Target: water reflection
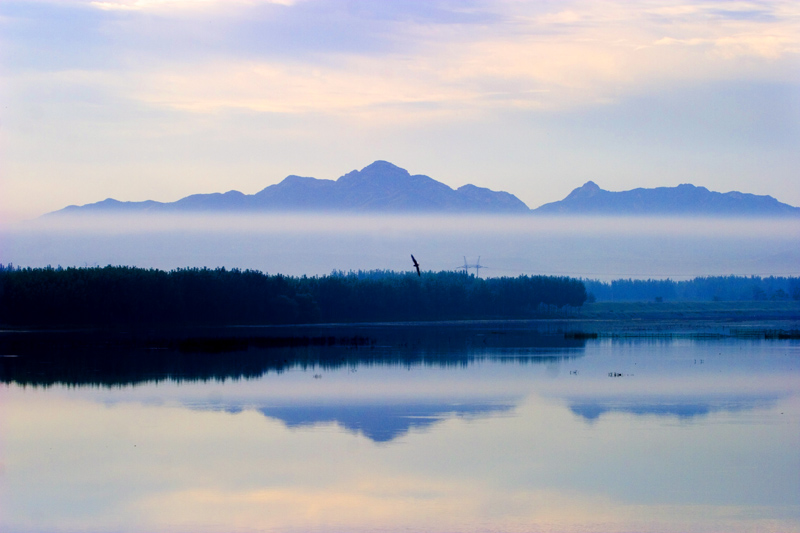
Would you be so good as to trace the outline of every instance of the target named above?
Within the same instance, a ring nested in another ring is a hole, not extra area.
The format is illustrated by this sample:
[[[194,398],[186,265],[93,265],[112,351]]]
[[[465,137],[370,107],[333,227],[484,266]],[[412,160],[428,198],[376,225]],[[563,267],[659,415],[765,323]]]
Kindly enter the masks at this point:
[[[437,346],[406,342],[352,346],[282,347],[279,359],[254,349],[255,365],[240,352],[205,353],[191,366],[164,378],[169,367],[135,366],[132,356],[108,382],[79,375],[78,369],[91,369],[92,358],[69,371],[67,366],[24,375],[9,363],[0,386],[2,453],[0,530],[11,532],[52,531],[314,531],[657,531],[800,531],[800,348],[793,341],[587,341],[581,346],[528,346],[518,340],[478,342],[470,336]]]
[[[735,412],[759,409],[767,409],[775,406],[780,398],[779,396],[741,397],[743,396],[717,397],[664,397],[606,398],[602,400],[586,401],[577,401],[569,405],[569,409],[575,414],[590,422],[596,421],[602,416],[609,413],[623,413],[640,416],[676,417],[685,420],[706,416],[712,413],[721,412]]]
[[[369,365],[401,365],[464,366],[485,359],[538,364],[581,356],[586,339],[566,338],[561,331],[552,332],[528,327],[525,322],[474,322],[467,325],[455,322],[395,325],[216,328],[191,328],[152,330],[94,331],[0,332],[0,364],[0,382],[44,386],[56,384],[110,386],[130,385],[165,380],[180,381],[244,379],[254,379],[271,372],[281,373],[293,368],[338,369]]]
[[[375,442],[387,442],[407,434],[412,429],[421,430],[451,418],[471,418],[495,416],[513,409],[513,405],[473,404],[438,404],[412,403],[410,404],[342,405],[325,406],[307,405],[262,408],[257,410],[268,417],[280,420],[289,428],[294,428],[334,423],[350,432],[364,436]]]

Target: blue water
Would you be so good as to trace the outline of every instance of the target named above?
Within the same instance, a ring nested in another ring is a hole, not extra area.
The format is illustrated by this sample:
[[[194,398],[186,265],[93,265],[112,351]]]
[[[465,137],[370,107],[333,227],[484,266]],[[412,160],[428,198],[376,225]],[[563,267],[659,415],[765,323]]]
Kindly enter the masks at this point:
[[[0,530],[7,532],[58,531],[182,532],[251,531],[659,531],[800,531],[800,345],[796,341],[601,339],[542,357],[486,352],[453,365],[438,361],[382,364],[374,359],[339,366],[293,365],[249,379],[143,381],[134,385],[0,384],[1,415]]]

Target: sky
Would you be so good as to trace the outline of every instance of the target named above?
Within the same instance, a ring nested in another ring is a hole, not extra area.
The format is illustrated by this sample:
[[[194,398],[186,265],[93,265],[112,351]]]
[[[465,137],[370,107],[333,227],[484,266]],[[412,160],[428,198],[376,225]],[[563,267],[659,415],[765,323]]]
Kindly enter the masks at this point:
[[[800,4],[796,0],[683,2],[679,1],[408,0],[386,1],[330,0],[0,0],[0,224],[22,220],[67,206],[106,199],[173,201],[191,194],[238,190],[251,195],[291,174],[332,179],[381,159],[456,187],[468,183],[513,193],[531,207],[560,199],[590,179],[609,191],[692,183],[723,192],[732,190],[769,195],[800,206]]]

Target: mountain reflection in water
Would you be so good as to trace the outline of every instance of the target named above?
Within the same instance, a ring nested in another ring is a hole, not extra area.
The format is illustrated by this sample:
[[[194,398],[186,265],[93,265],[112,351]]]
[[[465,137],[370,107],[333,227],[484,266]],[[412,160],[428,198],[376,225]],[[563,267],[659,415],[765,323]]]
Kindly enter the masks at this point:
[[[387,442],[406,434],[412,429],[424,429],[444,420],[453,417],[468,419],[483,416],[495,416],[501,413],[510,411],[515,406],[504,404],[438,404],[413,403],[407,404],[303,406],[270,407],[258,409],[263,415],[281,420],[288,428],[294,428],[334,423],[355,434],[361,434],[375,442]]]
[[[675,417],[686,420],[719,412],[736,412],[773,407],[781,397],[777,396],[761,396],[751,397],[743,396],[717,397],[711,396],[706,398],[698,397],[687,397],[679,397],[629,398],[605,399],[592,401],[581,401],[570,404],[569,409],[575,414],[590,422],[595,422],[602,416],[609,413],[622,413],[643,416]]]
[[[260,531],[357,532],[448,531],[643,531],[793,531],[800,532],[800,455],[800,343],[791,340],[695,339],[566,339],[556,331],[532,333],[491,323],[460,329],[439,324],[384,333],[370,326],[330,333],[306,328],[300,336],[246,329],[220,336],[192,334],[191,339],[223,339],[188,343],[186,337],[156,335],[144,345],[101,336],[81,345],[78,338],[56,334],[50,341],[19,343],[1,359],[2,457],[0,531],[14,533],[53,531],[185,532]]]

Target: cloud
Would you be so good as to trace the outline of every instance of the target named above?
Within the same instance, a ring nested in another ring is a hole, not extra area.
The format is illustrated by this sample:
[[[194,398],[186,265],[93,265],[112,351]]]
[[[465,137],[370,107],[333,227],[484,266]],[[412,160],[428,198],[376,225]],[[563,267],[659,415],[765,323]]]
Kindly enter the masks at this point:
[[[103,10],[139,11],[148,10],[153,10],[169,8],[187,9],[212,6],[221,6],[227,4],[229,7],[236,3],[247,4],[259,3],[257,2],[284,5],[293,5],[298,0],[252,0],[248,1],[244,0],[182,0],[108,0],[106,1],[92,1],[88,3],[93,7]]]
[[[349,115],[353,118],[370,118],[379,110],[384,119],[390,116],[399,121],[403,121],[403,114],[434,115],[447,113],[449,109],[466,107],[475,94],[464,88],[435,86],[426,76],[427,67],[420,65],[402,69],[393,69],[391,65],[371,58],[357,58],[349,61],[357,64],[346,68],[251,62],[220,62],[204,66],[203,72],[196,72],[191,66],[147,73],[139,78],[136,85],[129,88],[130,97],[153,106],[171,108],[194,113],[212,113],[223,110],[242,110],[260,113]]]
[[[736,188],[751,174],[782,176],[767,193],[797,188],[776,183],[793,175],[797,158],[786,146],[796,137],[797,98],[769,99],[773,87],[788,95],[797,94],[800,66],[800,5],[794,0],[747,2],[638,1],[400,0],[389,2],[342,0],[275,2],[267,0],[7,0],[0,3],[0,38],[6,182],[33,198],[42,190],[64,195],[41,182],[70,175],[76,184],[92,173],[98,181],[134,184],[133,173],[153,175],[152,186],[136,198],[152,197],[157,189],[174,185],[174,195],[195,192],[195,184],[179,187],[183,175],[204,176],[208,187],[235,166],[260,184],[264,173],[327,172],[323,166],[353,168],[380,157],[427,171],[463,175],[462,180],[517,191],[533,204],[557,199],[587,179],[630,179],[620,188],[645,175],[672,183],[737,179]],[[540,197],[541,191],[570,176],[552,196]],[[550,185],[536,184],[536,176],[548,174]],[[745,155],[757,145],[761,153]]]
[[[732,59],[745,56],[755,56],[770,59],[777,59],[786,53],[796,53],[800,50],[797,39],[784,36],[772,35],[736,35],[717,39],[694,38],[686,39],[676,39],[667,37],[660,39],[652,44],[659,46],[681,45],[686,46],[704,46],[711,49],[720,56],[727,59]]]
[[[227,108],[262,113],[344,113],[400,121],[411,112],[415,118],[481,114],[498,110],[553,110],[609,104],[626,95],[669,85],[731,79],[788,78],[792,68],[740,63],[742,58],[796,66],[800,57],[800,9],[789,2],[642,3],[577,1],[560,3],[557,10],[539,2],[509,1],[490,3],[415,2],[377,3],[270,0],[107,0],[89,4],[101,10],[132,12],[129,17],[109,16],[93,23],[98,38],[75,44],[74,57],[92,57],[87,51],[103,49],[118,60],[118,66],[98,65],[106,74],[119,78],[125,97],[154,106],[205,114]],[[54,77],[73,69],[68,57],[50,67]],[[156,18],[143,18],[141,11],[158,10]],[[262,9],[271,4],[284,4],[285,10]],[[199,8],[189,17],[189,8]]]
[[[732,17],[724,13],[751,13],[750,4],[724,3],[661,7],[650,12],[628,3],[594,4],[573,1],[566,10],[539,14],[535,3],[500,3],[495,15],[475,24],[449,20],[441,23],[411,19],[398,22],[396,12],[388,22],[374,13],[340,13],[355,30],[367,36],[363,52],[336,47],[342,36],[331,34],[333,42],[320,38],[325,47],[299,56],[270,57],[270,50],[242,61],[240,57],[209,61],[187,73],[180,67],[148,74],[154,81],[142,97],[147,102],[201,112],[227,107],[264,112],[374,112],[379,108],[397,118],[396,107],[411,108],[415,114],[441,115],[445,111],[479,113],[494,109],[557,109],[614,102],[620,96],[659,84],[759,76],[758,68],[740,65],[737,60],[744,57],[796,63],[800,44],[800,26],[791,9],[774,10],[771,17],[750,18]],[[664,23],[664,11],[678,13],[676,20]],[[372,53],[370,43],[383,52]],[[316,9],[312,2],[305,9]]]

